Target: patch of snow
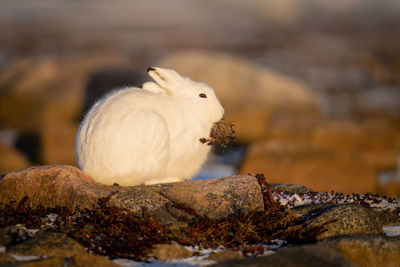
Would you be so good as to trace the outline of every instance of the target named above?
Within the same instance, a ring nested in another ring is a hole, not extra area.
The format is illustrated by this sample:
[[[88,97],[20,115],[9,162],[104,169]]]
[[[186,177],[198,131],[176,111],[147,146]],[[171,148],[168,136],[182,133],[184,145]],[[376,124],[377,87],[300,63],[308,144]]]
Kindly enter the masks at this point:
[[[161,261],[155,260],[148,262],[140,262],[132,260],[126,259],[114,259],[113,262],[119,265],[126,267],[167,267],[171,266],[182,267],[205,266],[211,265],[216,263],[215,261],[205,260],[200,256],[195,256],[187,258],[175,260],[173,261]],[[208,256],[204,256],[202,257],[206,257]]]
[[[269,248],[272,249],[278,249],[280,248],[288,242],[285,240],[278,239],[274,239],[272,240],[271,241],[272,245],[268,245]]]
[[[58,216],[59,218],[59,215],[55,213],[50,213],[52,214],[47,214],[47,216],[46,217],[42,219],[42,223],[47,227],[53,227],[55,222],[56,222],[57,218]]]
[[[397,210],[400,206],[397,200],[385,197],[381,197],[376,195],[368,194],[363,195],[357,194],[347,195],[331,192],[323,193],[309,192],[311,193],[300,194],[284,192],[274,192],[274,200],[279,202],[283,206],[287,208],[291,208],[297,206],[312,204],[327,203],[337,204],[354,203],[360,203],[367,204],[371,207],[376,208],[391,210]]]
[[[15,260],[20,261],[28,261],[40,259],[40,257],[38,256],[28,256],[13,254],[9,254],[9,256],[13,257]]]
[[[237,174],[237,167],[243,159],[244,155],[246,151],[246,148],[242,146],[243,147],[229,147],[221,153],[217,154],[212,152],[209,156],[208,159],[201,170],[199,172],[192,180],[198,180],[211,179],[219,177],[225,177],[232,176]]]
[[[383,226],[383,230],[386,235],[389,236],[400,236],[400,223],[399,225],[391,226]]]
[[[237,171],[235,167],[227,164],[208,164],[203,170],[195,176],[192,180],[199,180],[212,179],[218,177],[226,177],[235,175]]]
[[[125,259],[114,259],[113,262],[122,266],[129,267],[164,267],[175,266],[179,267],[200,266],[207,266],[212,265],[218,262],[206,259],[211,255],[212,252],[219,252],[227,250],[223,246],[213,249],[209,248],[205,249],[198,246],[193,247],[191,246],[185,246],[189,251],[196,252],[197,255],[191,257],[166,261],[152,260],[148,262],[138,262],[133,260]],[[279,248],[287,242],[283,240],[275,239],[277,240],[272,240],[273,245],[258,244],[260,245],[252,245],[257,247],[261,246],[264,247],[264,254],[259,256],[264,256],[276,253],[273,251]]]

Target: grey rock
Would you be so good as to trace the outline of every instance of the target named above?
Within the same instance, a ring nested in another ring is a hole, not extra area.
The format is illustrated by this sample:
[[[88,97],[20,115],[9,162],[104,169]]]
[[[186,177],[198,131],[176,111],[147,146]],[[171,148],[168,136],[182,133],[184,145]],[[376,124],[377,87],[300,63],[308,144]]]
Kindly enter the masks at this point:
[[[0,230],[0,246],[4,246],[9,244],[13,242],[20,242],[26,240],[35,235],[36,231],[36,230],[27,229],[26,227],[20,224],[18,224],[13,226],[2,228]]]
[[[313,191],[313,190],[307,187],[301,185],[293,184],[270,184],[271,188],[273,191],[282,192],[288,192],[292,193],[303,194],[308,193]]]
[[[71,257],[78,254],[86,253],[86,249],[77,242],[70,238],[62,234],[58,233],[45,232],[41,232],[24,242],[18,244],[8,249],[6,253],[11,254],[26,256],[36,256],[43,257],[41,256],[52,257]]]
[[[193,253],[185,248],[185,247],[174,241],[172,241],[171,244],[158,244],[153,247],[147,254],[148,257],[153,257],[159,260],[164,260],[162,261],[181,258],[185,258],[189,257],[193,255]]]
[[[41,166],[28,168],[6,173],[0,176],[0,203],[8,204],[12,201],[21,201],[25,196],[28,197],[28,204],[34,207],[40,205],[45,207],[66,206],[72,209],[79,207],[95,207],[98,197],[106,196],[107,190],[95,184],[94,180],[75,167],[63,165],[58,165],[54,166]]]
[[[0,246],[4,246],[12,242],[12,238],[9,232],[9,228],[1,228],[0,231]]]
[[[371,234],[359,234],[355,235],[350,235],[330,237],[321,240],[316,244],[334,249],[353,261],[360,266],[399,266],[400,262],[400,237],[388,237],[383,235]]]
[[[226,267],[245,266],[257,267],[255,266],[264,266],[279,267],[283,266],[290,267],[318,267],[322,266],[327,267],[351,267],[356,266],[351,261],[332,249],[321,246],[312,245],[308,246],[303,246],[286,248],[272,255],[247,259],[236,261],[223,262],[214,266]]]
[[[68,267],[116,267],[121,266],[113,262],[105,257],[97,255],[93,255],[86,253],[83,254],[78,254],[68,259]]]
[[[338,235],[365,233],[369,233],[378,234],[383,233],[382,224],[377,216],[377,214],[372,208],[363,206],[356,204],[331,205],[327,204],[320,204],[318,205],[310,205],[294,209],[293,214],[300,218],[301,217],[306,220],[308,220],[305,225],[305,229],[309,229],[315,227],[323,226],[326,230],[317,236],[317,239]]]
[[[15,261],[15,259],[9,255],[8,255],[4,253],[0,252],[0,265],[2,266],[8,264],[6,263],[10,263],[14,261]]]
[[[400,223],[399,218],[400,220],[398,211],[394,210],[385,209],[377,208],[373,208],[377,216],[377,217],[383,226],[386,225],[396,225]]]
[[[29,168],[7,173],[0,176],[0,203],[19,202],[23,197],[28,196],[28,203],[32,206],[41,205],[45,207],[65,206],[71,209],[97,208],[99,198],[112,195],[108,204],[119,207],[128,209],[139,216],[144,216],[144,209],[164,223],[172,223],[179,224],[175,217],[171,215],[171,212],[177,215],[188,215],[184,211],[173,208],[174,204],[178,203],[194,209],[201,215],[206,215],[212,218],[220,218],[241,212],[245,213],[250,211],[263,209],[263,202],[260,188],[256,178],[251,176],[243,175],[208,180],[188,181],[176,183],[145,186],[123,187],[118,186],[108,187],[96,184],[93,179],[74,167],[63,165],[56,166],[42,166]]]
[[[238,175],[236,176],[205,180],[199,180],[168,184],[162,184],[148,187],[153,191],[158,193],[169,200],[183,204],[196,210],[201,215],[206,215],[211,218],[223,218],[240,212],[245,213],[255,210],[263,210],[263,201],[261,191],[258,183],[255,177],[244,175]]]
[[[211,252],[210,256],[206,259],[220,262],[236,260],[240,260],[243,259],[243,255],[241,253],[233,251],[227,250],[225,251],[215,252]]]
[[[59,257],[50,257],[52,258],[41,259],[28,261],[10,262],[12,263],[5,266],[9,267],[36,267],[60,267],[64,266],[68,263],[68,259],[67,258]]]
[[[17,149],[12,146],[10,146],[6,144],[0,139],[0,172],[4,172],[27,167],[30,165],[29,160]]]

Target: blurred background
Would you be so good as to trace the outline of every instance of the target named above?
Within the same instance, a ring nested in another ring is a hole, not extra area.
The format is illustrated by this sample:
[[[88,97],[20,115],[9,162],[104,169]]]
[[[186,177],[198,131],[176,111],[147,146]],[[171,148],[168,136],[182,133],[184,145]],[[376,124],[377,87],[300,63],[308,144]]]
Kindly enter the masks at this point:
[[[370,192],[394,196],[400,196],[400,2],[396,0],[284,0],[278,1],[242,0],[174,0],[120,1],[1,0],[0,6],[0,172],[44,164],[75,164],[74,141],[76,132],[86,110],[98,99],[113,88],[129,85],[138,86],[147,79],[145,70],[149,66],[160,66],[173,68],[194,80],[205,81],[214,87],[225,108],[227,118],[236,124],[237,144],[223,153],[214,155],[200,177],[233,173],[264,173],[270,182],[302,184],[316,190],[366,193]]]

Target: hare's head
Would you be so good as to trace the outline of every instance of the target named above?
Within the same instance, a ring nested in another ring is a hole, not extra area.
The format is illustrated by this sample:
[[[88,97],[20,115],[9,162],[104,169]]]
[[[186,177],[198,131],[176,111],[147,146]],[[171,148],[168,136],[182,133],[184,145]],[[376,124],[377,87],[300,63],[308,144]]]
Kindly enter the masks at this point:
[[[195,82],[186,77],[183,77],[174,70],[156,67],[152,67],[147,69],[148,74],[153,78],[154,82],[147,82],[141,87],[145,90],[151,91],[158,94],[174,97],[180,99],[182,99],[183,103],[191,105],[191,107],[202,114],[198,116],[204,117],[209,121],[213,123],[218,121],[223,117],[224,109],[217,98],[213,89],[205,83]]]

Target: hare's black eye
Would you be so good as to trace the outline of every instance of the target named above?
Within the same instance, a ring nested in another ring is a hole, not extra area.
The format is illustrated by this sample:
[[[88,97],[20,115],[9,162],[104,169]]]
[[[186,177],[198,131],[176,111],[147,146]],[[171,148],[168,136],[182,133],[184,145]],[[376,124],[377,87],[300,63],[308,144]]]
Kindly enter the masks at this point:
[[[207,98],[207,95],[203,93],[202,93],[198,95],[200,96],[199,97],[203,98]]]

